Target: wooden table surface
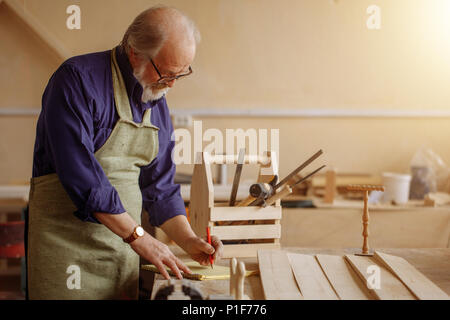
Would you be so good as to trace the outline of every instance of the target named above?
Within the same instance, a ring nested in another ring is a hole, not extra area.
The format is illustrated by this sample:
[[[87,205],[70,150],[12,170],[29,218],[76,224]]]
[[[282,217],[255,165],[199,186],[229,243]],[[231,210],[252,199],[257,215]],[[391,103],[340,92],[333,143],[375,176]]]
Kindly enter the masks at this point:
[[[409,248],[405,249],[401,248],[377,248],[376,250],[404,258],[438,286],[450,295],[450,248],[427,248],[413,249]],[[229,280],[217,280],[197,281],[187,280],[194,284],[205,296],[213,294],[229,294]],[[360,248],[337,249],[284,247],[283,250],[296,253],[309,254],[324,254],[337,255],[352,254],[360,252]],[[260,277],[256,275],[245,278],[245,284],[244,291],[252,300],[263,300],[264,298]],[[152,298],[160,286],[168,283],[161,275],[156,274],[152,291]],[[258,269],[257,258],[245,258],[237,260],[245,262],[247,270],[253,270]],[[171,246],[171,248],[176,255],[183,259],[188,257],[184,254],[179,247]],[[223,259],[217,264],[229,266],[229,259]]]

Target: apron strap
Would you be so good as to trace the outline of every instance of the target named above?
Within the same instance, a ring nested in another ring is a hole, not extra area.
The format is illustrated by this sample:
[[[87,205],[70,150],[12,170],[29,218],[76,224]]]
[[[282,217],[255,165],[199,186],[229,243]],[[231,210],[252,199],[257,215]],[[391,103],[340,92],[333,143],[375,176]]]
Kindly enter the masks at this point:
[[[120,118],[120,119],[127,120],[133,123],[133,118],[130,105],[129,100],[124,81],[117,62],[115,52],[116,54],[116,48],[113,48],[111,54],[111,58],[112,76],[114,96],[115,101],[116,105],[116,109]]]
[[[145,111],[143,116],[142,125],[148,127],[155,127],[151,122],[151,108],[150,108]]]
[[[115,53],[116,53],[116,48],[113,48],[111,55],[112,77],[113,83],[114,98],[116,103],[116,109],[121,120],[125,122],[129,123],[137,127],[149,127],[160,130],[155,126],[151,122],[151,108],[147,109],[144,113],[142,123],[138,124],[133,121],[133,117],[125,84],[119,67],[117,61]]]

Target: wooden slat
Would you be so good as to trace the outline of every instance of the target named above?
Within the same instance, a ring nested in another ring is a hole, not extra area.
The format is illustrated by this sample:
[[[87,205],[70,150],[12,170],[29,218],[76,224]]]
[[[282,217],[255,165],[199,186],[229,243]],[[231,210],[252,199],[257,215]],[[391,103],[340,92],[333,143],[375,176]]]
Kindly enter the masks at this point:
[[[279,250],[258,250],[258,260],[262,285],[266,301],[267,300],[299,300],[303,298],[295,280],[286,252]]]
[[[234,154],[236,155],[211,155],[208,159],[208,163],[213,164],[237,164],[239,159],[239,155]],[[271,158],[267,156],[251,155],[245,155],[243,159],[243,164],[264,164],[266,165],[271,163]]]
[[[206,229],[209,225],[209,216],[210,208],[214,206],[214,192],[212,180],[212,174],[210,166],[206,164],[205,158],[209,157],[207,153],[197,153],[196,158],[196,163],[194,166],[192,181],[190,191],[189,211],[190,223],[195,233],[200,236],[206,236]]]
[[[316,258],[330,283],[341,300],[369,300],[371,296],[365,284],[361,281],[359,277],[345,260],[343,256],[327,255],[318,254]]]
[[[395,256],[376,251],[375,254],[375,258],[382,263],[403,282],[402,283],[408,287],[418,299],[425,300],[449,300],[450,298],[446,293],[404,259],[400,257]]]
[[[287,253],[296,281],[305,300],[338,300],[338,297],[319,265],[314,256],[302,254]]]
[[[281,225],[274,225],[268,224],[266,225],[253,225],[231,226],[215,226],[211,228],[211,234],[218,236],[222,240],[248,239],[262,239],[281,238]]]
[[[228,244],[224,245],[223,258],[244,257],[257,257],[257,251],[261,249],[266,250],[275,250],[280,249],[280,243],[262,243],[260,244]]]
[[[254,220],[262,220],[281,219],[281,207],[272,207],[272,206],[264,208],[258,207],[215,207],[211,208],[211,221],[231,221]]]
[[[415,300],[415,296],[403,284],[398,278],[386,269],[383,265],[377,264],[374,260],[369,257],[362,256],[346,255],[347,260],[363,281],[367,283],[368,278],[372,275],[367,272],[369,267],[374,265],[380,267],[380,288],[378,289],[369,288],[369,291],[374,294],[377,299],[382,300]]]

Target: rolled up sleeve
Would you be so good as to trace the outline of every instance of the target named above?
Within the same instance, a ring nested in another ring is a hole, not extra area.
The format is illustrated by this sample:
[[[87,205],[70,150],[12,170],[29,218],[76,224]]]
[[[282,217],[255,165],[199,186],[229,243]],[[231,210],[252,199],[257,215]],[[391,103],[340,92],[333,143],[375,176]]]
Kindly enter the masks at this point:
[[[101,223],[93,216],[94,212],[117,214],[126,212],[115,189],[110,183],[101,166],[94,156],[94,128],[92,112],[92,102],[86,94],[78,71],[72,65],[63,65],[52,77],[43,96],[43,106],[42,115],[45,129],[46,143],[50,151],[56,173],[66,191],[78,210],[73,214],[83,221]]]
[[[99,212],[113,214],[118,214],[122,213],[126,211],[123,207],[118,194],[115,188],[111,186],[106,186],[102,187],[96,188],[91,188],[88,192],[88,197],[83,208],[83,206],[78,210],[74,212],[74,215],[83,221],[87,222],[91,222],[100,223],[93,215],[94,212]]]
[[[171,154],[174,147],[174,141],[169,140],[173,130],[171,123],[168,123],[168,132],[160,141],[158,156],[154,160],[149,166],[141,168],[140,183],[143,199],[143,203],[144,209],[148,212],[150,224],[157,227],[161,225],[168,220],[176,216],[181,215],[186,216],[186,211],[184,201],[181,196],[180,189],[180,185],[174,183],[174,178],[176,171],[176,167],[172,160]]]

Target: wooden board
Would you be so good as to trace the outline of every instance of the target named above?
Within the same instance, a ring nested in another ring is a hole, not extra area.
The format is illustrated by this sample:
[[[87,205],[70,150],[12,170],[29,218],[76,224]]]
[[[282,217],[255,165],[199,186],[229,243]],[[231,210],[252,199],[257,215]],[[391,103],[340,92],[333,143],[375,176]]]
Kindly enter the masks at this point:
[[[428,278],[450,295],[450,284],[449,280],[450,260],[450,248],[423,248],[419,249],[391,248],[384,248],[379,251],[404,258]],[[339,256],[342,260],[344,254],[353,254],[359,250],[354,248],[316,248],[294,247],[286,247],[282,249],[294,253],[315,255],[317,254]],[[186,280],[189,282],[193,282],[198,289],[205,295],[229,294],[229,280],[194,281]],[[245,294],[254,300],[264,300],[262,285],[260,276],[251,276],[245,278],[244,288]],[[188,254],[177,245],[173,244],[168,246],[175,255],[184,261],[190,259]],[[255,258],[243,258],[238,260],[245,262],[246,270],[258,270],[258,265],[256,255]],[[153,293],[157,292],[161,285],[167,285],[167,281],[159,274],[155,274],[155,280],[153,283]],[[216,263],[228,267],[230,262],[226,259],[222,259]],[[143,271],[143,276],[152,279],[153,277],[152,273]],[[362,283],[356,273],[354,275],[358,277],[358,281]],[[349,264],[344,260],[350,268]]]
[[[359,276],[355,273],[349,264],[348,264],[343,256],[329,255],[317,254],[316,258],[330,283],[341,300],[367,300],[371,299],[371,295],[364,283],[360,280]]]
[[[407,287],[405,287],[401,281],[381,264],[377,264],[375,260],[369,257],[350,255],[346,255],[345,257],[355,271],[365,283],[367,283],[371,274],[367,272],[370,266],[378,266],[380,271],[380,288],[368,288],[371,293],[379,300],[415,300],[415,296],[411,293]]]
[[[276,250],[280,249],[280,243],[252,243],[250,244],[230,244],[224,245],[223,254],[223,258],[244,257],[257,257],[258,250],[263,249]]]
[[[287,253],[298,287],[305,300],[338,300],[338,297],[333,289],[314,256],[301,254]]]
[[[215,280],[230,279],[230,268],[225,266],[215,265],[213,269],[209,266],[203,266],[195,261],[183,261],[189,268],[192,272],[192,274],[186,274],[182,272],[183,277],[188,279],[195,280]],[[147,265],[141,265],[141,269],[151,271],[156,273],[160,273],[157,267],[151,264]],[[245,273],[245,277],[258,274],[257,270],[248,271],[248,269]],[[167,272],[168,270],[169,275],[174,276],[174,274],[169,267],[166,267]]]
[[[334,200],[336,196],[336,171],[332,170],[330,170],[325,173],[326,184],[325,187],[325,193],[323,201],[324,203],[333,204]]]
[[[446,293],[426,277],[403,258],[391,255],[376,251],[375,254],[375,258],[382,263],[384,263],[384,266],[398,277],[402,282],[405,285],[409,288],[418,299],[423,300],[449,300],[450,298]]]
[[[281,207],[267,206],[269,207],[264,208],[257,206],[252,206],[250,207],[211,207],[210,220],[213,221],[231,221],[254,220],[266,220],[281,219],[282,215],[282,211]]]
[[[194,165],[194,169],[190,192],[189,213],[190,223],[193,230],[198,236],[202,237],[206,236],[206,229],[209,225],[209,216],[210,208],[214,207],[214,192],[212,178],[211,168],[205,165],[208,156],[202,153],[197,153],[196,158],[196,164]]]
[[[291,268],[288,257],[285,251],[277,250],[258,250],[258,259],[261,281],[264,294],[266,300],[299,300],[303,298],[298,287]]]
[[[211,234],[216,235],[219,239],[223,240],[246,239],[266,239],[281,238],[281,225],[269,224],[263,225],[252,225],[230,226],[215,226],[211,227]]]

